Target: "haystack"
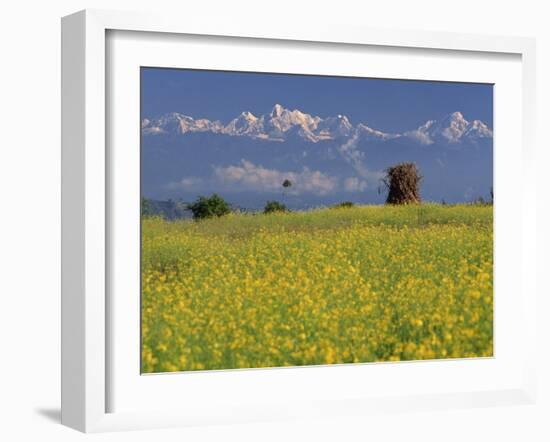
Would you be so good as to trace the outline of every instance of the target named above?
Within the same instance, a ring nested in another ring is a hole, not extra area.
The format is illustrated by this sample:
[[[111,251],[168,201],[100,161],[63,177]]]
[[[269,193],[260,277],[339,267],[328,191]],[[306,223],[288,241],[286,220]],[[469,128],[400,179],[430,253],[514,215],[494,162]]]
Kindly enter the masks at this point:
[[[421,202],[420,191],[420,183],[422,179],[418,169],[414,163],[401,163],[386,169],[386,176],[383,181],[388,188],[389,192],[386,200],[386,204],[413,204]]]

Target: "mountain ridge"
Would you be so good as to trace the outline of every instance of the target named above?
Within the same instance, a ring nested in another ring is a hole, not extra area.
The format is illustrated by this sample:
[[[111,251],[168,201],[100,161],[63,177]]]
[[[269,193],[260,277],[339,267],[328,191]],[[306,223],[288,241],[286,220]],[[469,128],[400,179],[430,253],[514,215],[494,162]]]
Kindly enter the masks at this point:
[[[143,118],[141,124],[142,135],[176,134],[183,135],[188,133],[207,132],[232,136],[244,136],[261,140],[284,142],[292,134],[296,134],[306,141],[314,143],[327,140],[348,139],[354,137],[361,137],[378,141],[394,140],[399,138],[425,145],[429,145],[441,142],[449,144],[456,144],[466,141],[470,142],[493,137],[493,133],[486,123],[479,120],[468,121],[461,112],[456,111],[437,120],[428,120],[417,128],[399,133],[389,133],[370,127],[364,122],[353,125],[347,116],[341,114],[324,118],[305,113],[297,109],[290,110],[277,103],[269,113],[257,116],[248,111],[244,111],[225,125],[217,120],[213,121],[205,118],[196,119],[188,115],[176,112],[167,113],[156,119]]]

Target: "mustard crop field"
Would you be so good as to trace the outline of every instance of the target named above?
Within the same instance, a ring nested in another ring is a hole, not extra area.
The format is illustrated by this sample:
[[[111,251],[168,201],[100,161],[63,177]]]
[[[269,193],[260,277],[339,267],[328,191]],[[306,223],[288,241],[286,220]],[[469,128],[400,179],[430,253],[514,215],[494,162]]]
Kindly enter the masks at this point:
[[[472,205],[421,205],[417,206],[361,206],[337,209],[322,209],[304,212],[264,214],[236,214],[197,222],[189,220],[167,221],[160,218],[143,218],[142,223],[142,373],[178,371],[308,365],[493,356],[493,225],[492,206]]]

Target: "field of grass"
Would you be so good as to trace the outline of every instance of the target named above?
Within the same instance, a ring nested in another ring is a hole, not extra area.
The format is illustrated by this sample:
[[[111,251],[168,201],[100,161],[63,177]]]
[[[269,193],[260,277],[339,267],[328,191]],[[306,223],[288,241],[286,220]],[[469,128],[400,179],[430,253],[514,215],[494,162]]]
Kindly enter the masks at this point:
[[[157,218],[144,218],[142,225],[142,369],[144,373],[175,371],[451,358],[491,356],[493,351],[493,223],[491,206],[457,206],[423,205],[419,206],[370,206],[263,215],[235,215],[197,222],[186,220],[170,222]]]

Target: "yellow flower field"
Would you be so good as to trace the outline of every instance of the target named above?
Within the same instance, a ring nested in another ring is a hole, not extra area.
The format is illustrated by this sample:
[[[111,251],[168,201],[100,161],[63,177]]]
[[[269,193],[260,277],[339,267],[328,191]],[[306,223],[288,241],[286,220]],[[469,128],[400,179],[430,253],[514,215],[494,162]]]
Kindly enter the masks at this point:
[[[157,218],[145,218],[142,223],[142,373],[177,371],[264,367],[491,356],[493,352],[493,229],[492,206],[423,206],[369,206],[290,213],[235,215],[197,222],[186,220],[170,222]]]

